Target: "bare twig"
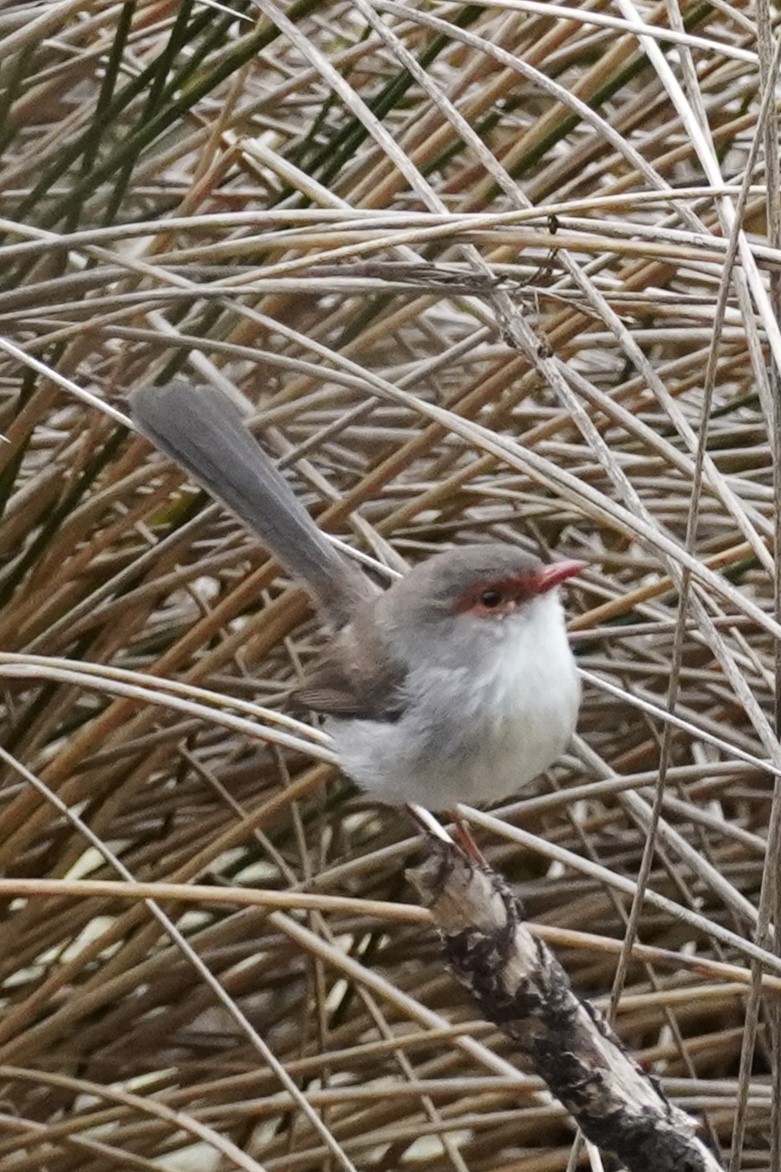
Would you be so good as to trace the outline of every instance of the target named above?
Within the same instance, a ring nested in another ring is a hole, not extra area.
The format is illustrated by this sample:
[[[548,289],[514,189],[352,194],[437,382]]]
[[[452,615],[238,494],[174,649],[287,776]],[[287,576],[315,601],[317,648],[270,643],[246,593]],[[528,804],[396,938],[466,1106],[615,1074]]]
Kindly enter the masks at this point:
[[[422,865],[408,873],[438,927],[450,969],[476,1000],[484,1016],[498,1025],[516,1043],[555,1096],[562,1101],[589,1139],[623,1160],[630,1172],[715,1172],[721,1167],[696,1137],[693,1120],[667,1100],[660,1087],[632,1060],[600,1012],[574,994],[566,973],[547,947],[528,932],[520,903],[495,871],[475,863],[454,845],[432,837],[427,840],[428,856]]]

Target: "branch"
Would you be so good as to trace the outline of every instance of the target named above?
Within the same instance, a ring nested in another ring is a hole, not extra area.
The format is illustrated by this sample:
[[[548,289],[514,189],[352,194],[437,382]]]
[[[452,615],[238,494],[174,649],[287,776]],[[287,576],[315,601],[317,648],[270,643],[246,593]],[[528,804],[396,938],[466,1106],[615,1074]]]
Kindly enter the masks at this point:
[[[486,865],[475,863],[454,845],[428,835],[429,856],[420,867],[408,873],[424,904],[431,909],[453,973],[474,997],[485,1017],[499,1026],[527,1054],[536,1072],[571,1114],[589,1140],[618,1157],[630,1172],[719,1172],[721,1166],[695,1135],[694,1120],[667,1100],[657,1083],[629,1056],[601,1013],[574,994],[565,971],[543,942],[533,937],[524,924],[522,909],[501,878]]]

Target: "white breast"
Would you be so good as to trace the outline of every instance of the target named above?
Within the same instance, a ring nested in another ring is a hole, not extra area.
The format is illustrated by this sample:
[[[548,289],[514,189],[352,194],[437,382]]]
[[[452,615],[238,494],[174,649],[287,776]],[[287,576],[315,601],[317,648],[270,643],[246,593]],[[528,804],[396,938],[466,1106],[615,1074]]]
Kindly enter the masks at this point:
[[[510,794],[545,770],[564,751],[574,732],[580,700],[580,684],[574,660],[567,638],[559,602],[555,596],[546,595],[536,601],[539,612],[532,621],[513,622],[492,669],[475,683],[474,692],[484,697],[480,704],[484,714],[485,741],[483,750],[492,759],[492,771],[478,771],[474,787],[484,795],[474,800],[497,800]],[[481,724],[480,715],[476,712],[476,723]]]
[[[580,699],[580,686],[556,590],[537,598],[529,610],[483,626],[468,668],[449,668],[428,661],[411,670],[408,682],[409,704],[403,717],[394,724],[357,720],[328,722],[345,772],[381,800],[393,803],[414,802],[435,810],[447,809],[460,801],[483,805],[508,796],[547,768],[563,752],[574,731]]]

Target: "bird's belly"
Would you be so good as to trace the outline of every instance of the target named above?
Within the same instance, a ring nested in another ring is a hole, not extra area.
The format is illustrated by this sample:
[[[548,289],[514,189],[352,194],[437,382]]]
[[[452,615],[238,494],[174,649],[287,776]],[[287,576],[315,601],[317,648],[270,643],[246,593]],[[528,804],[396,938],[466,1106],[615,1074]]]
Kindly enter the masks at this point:
[[[342,767],[360,785],[384,801],[392,803],[414,802],[438,811],[459,803],[487,804],[508,796],[549,767],[565,748],[574,731],[581,689],[569,648],[565,645],[566,655],[549,662],[542,658],[534,670],[498,672],[479,678],[443,678],[436,689],[428,689],[426,700],[419,698],[397,722],[389,724],[369,721],[335,721],[331,728]]]

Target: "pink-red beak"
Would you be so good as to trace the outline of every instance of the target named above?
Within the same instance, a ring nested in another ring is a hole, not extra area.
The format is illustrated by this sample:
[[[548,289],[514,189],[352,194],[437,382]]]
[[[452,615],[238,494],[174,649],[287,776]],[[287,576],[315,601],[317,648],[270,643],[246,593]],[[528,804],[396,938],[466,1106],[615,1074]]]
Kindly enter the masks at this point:
[[[581,573],[590,564],[585,561],[573,559],[567,559],[544,566],[538,576],[538,593],[544,593],[557,586],[567,579]]]

